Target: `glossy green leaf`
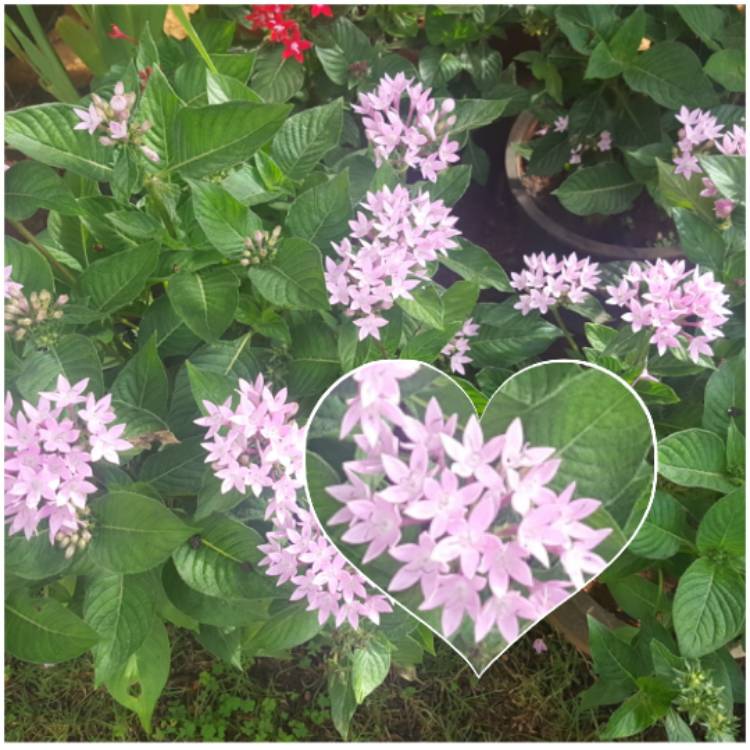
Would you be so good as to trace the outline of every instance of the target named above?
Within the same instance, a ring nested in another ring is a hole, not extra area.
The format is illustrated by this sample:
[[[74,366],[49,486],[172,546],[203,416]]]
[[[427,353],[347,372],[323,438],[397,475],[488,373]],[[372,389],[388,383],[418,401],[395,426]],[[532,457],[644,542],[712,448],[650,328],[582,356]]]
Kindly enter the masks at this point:
[[[182,271],[170,277],[167,287],[167,293],[173,309],[190,330],[204,340],[209,342],[217,340],[226,330],[232,322],[238,301],[238,279],[229,269],[219,267],[197,273]]]
[[[321,254],[317,247],[306,240],[295,238],[289,238],[281,241],[277,254],[272,263],[249,269],[249,277],[257,291],[267,300],[275,305],[304,310],[328,310],[329,304],[324,280]]]
[[[127,491],[114,491],[99,499],[92,507],[96,521],[96,530],[89,549],[92,559],[104,569],[119,573],[137,573],[145,571],[164,561],[171,555],[172,551],[192,534],[193,530],[162,503],[147,496]]]
[[[84,619],[99,635],[99,640],[93,649],[95,664],[95,678],[97,686],[111,678],[115,672],[122,668],[130,656],[140,647],[151,629],[154,610],[154,596],[146,576],[109,575],[95,577],[87,586],[83,610]]]
[[[659,459],[658,463],[659,473],[669,480],[686,487],[701,487],[722,492],[731,492],[736,486],[730,479],[726,471],[725,450],[724,441],[715,434],[705,430],[695,428],[671,434],[660,441],[658,452]]]
[[[712,652],[738,635],[744,625],[745,615],[745,588],[742,576],[724,563],[715,562],[706,558],[700,558],[691,564],[680,579],[675,595],[673,606],[674,625],[681,653],[688,657],[699,657]]]
[[[56,600],[49,598],[32,598],[25,592],[14,592],[6,601],[5,618],[5,636],[6,650],[13,656],[22,660],[42,664],[62,662],[78,657],[97,642],[97,633],[69,609]]]

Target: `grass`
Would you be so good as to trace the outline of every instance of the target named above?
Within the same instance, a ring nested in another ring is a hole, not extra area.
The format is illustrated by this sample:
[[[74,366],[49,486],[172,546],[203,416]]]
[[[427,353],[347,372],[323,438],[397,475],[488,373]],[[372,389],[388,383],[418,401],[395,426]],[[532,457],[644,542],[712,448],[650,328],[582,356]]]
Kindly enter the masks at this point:
[[[186,633],[173,634],[173,663],[169,681],[154,716],[154,730],[150,738],[145,735],[134,716],[114,702],[104,689],[94,690],[92,662],[86,657],[48,669],[10,659],[6,664],[5,740],[13,741],[142,741],[148,739],[166,741],[244,741],[339,740],[330,718],[322,658],[313,644],[295,653],[295,658],[285,661],[258,659],[244,673],[214,660]],[[438,646],[436,657],[428,657],[415,674],[392,674],[356,713],[349,739],[379,741],[575,741],[593,740],[607,716],[577,711],[575,696],[592,682],[585,659],[549,628],[541,624],[498,660],[480,682],[449,648]],[[534,638],[543,636],[550,650],[538,656],[530,647]]]

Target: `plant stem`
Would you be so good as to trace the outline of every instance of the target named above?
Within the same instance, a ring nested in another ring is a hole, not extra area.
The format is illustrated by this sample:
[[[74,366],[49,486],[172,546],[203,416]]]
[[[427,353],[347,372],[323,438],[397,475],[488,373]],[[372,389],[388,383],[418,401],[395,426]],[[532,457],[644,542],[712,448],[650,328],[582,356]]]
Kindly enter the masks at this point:
[[[551,308],[552,314],[558,326],[561,330],[564,336],[574,352],[581,356],[582,353],[574,338],[565,324],[559,312],[557,305],[556,305]]]
[[[15,220],[9,220],[12,226],[38,251],[42,254],[45,258],[65,279],[71,286],[77,286],[77,280],[70,270],[65,267],[54,258],[50,254],[38,241],[34,235],[20,222]]]

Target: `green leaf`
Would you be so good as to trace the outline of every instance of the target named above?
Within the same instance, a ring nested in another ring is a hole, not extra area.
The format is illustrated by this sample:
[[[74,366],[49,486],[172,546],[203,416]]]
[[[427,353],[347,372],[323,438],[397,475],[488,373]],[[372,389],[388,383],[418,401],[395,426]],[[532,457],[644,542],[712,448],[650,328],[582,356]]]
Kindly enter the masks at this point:
[[[111,575],[97,577],[91,580],[86,590],[83,608],[84,620],[99,634],[99,640],[93,649],[95,664],[95,683],[97,687],[108,680],[124,666],[130,656],[141,646],[151,629],[154,610],[154,598],[147,576],[136,576]]]
[[[746,444],[745,437],[737,426],[736,422],[732,418],[727,435],[726,446],[727,444],[726,459],[728,472],[735,478],[743,479],[745,474],[745,460],[746,452],[745,448]]]
[[[149,121],[152,125],[142,136],[144,143],[155,151],[160,156],[160,164],[167,165],[173,161],[175,144],[169,137],[178,111],[183,107],[183,103],[177,95],[162,71],[158,66],[153,66],[145,89],[138,105],[138,116]]]
[[[644,671],[644,665],[640,662],[637,652],[627,643],[622,640],[605,626],[593,617],[588,616],[589,642],[595,670],[600,679],[606,683],[622,685],[633,691],[637,686],[637,681]]]
[[[208,651],[215,656],[241,671],[243,670],[242,647],[242,631],[235,628],[218,627],[207,625],[201,625],[200,630],[196,637],[199,643]]]
[[[31,160],[24,160],[14,164],[5,174],[5,213],[8,218],[18,221],[22,221],[29,218],[40,208],[56,211],[65,215],[74,215],[80,212],[72,193],[67,185],[59,175],[50,168]]]
[[[203,340],[210,342],[219,339],[233,321],[238,302],[238,279],[229,269],[218,267],[198,273],[182,271],[170,277],[167,286],[167,293],[173,309],[189,329]]]
[[[664,724],[668,742],[696,742],[695,738],[689,726],[674,709],[670,709],[664,719]]]
[[[350,669],[337,668],[330,672],[328,678],[328,694],[331,705],[331,716],[336,729],[345,741],[348,736],[350,724],[357,707],[357,703],[354,694]]]
[[[551,132],[538,139],[533,139],[530,144],[532,151],[531,156],[526,166],[527,173],[531,175],[546,176],[554,176],[562,171],[570,156],[570,144],[567,137],[561,133]]]
[[[718,190],[722,195],[735,201],[744,204],[745,200],[745,156],[730,156],[719,154],[699,155],[700,163],[710,179],[714,182]]]
[[[718,272],[721,270],[725,249],[724,238],[715,220],[709,222],[704,218],[685,208],[675,208],[672,212],[672,217],[678,232],[681,247],[685,255],[690,261]]]
[[[265,599],[273,596],[273,582],[255,568],[262,555],[258,549],[263,540],[256,531],[240,522],[218,514],[197,523],[196,535],[173,551],[172,560],[180,576],[187,585],[202,594],[227,599]]]
[[[112,173],[113,150],[100,144],[98,138],[83,131],[73,129],[79,120],[71,106],[59,103],[32,106],[10,112],[5,115],[5,139],[9,146],[46,165],[67,170],[83,177],[98,181],[109,181]]]
[[[679,580],[673,604],[673,618],[681,654],[688,657],[699,657],[710,653],[737,636],[744,626],[745,610],[744,581],[742,576],[724,563],[716,562],[706,558],[700,558],[691,564]]]
[[[722,8],[708,5],[675,5],[674,8],[691,30],[711,49],[716,49],[720,47],[719,41],[725,22],[725,16]]]
[[[488,99],[458,99],[453,114],[456,118],[456,122],[449,132],[453,136],[488,125],[503,115],[509,100],[502,99],[498,100]],[[437,100],[439,105],[441,100]]]
[[[202,483],[196,499],[196,507],[193,519],[197,521],[202,520],[215,513],[223,513],[232,509],[245,499],[244,495],[233,489],[225,493],[221,492],[221,481],[214,474],[211,468],[207,466],[204,473]]]
[[[47,598],[32,598],[25,592],[15,592],[6,600],[5,619],[5,628],[6,650],[13,656],[22,660],[41,664],[62,662],[78,657],[97,642],[97,634],[85,622],[55,599]]]
[[[257,56],[251,81],[252,88],[267,102],[285,102],[300,90],[305,80],[304,67],[293,59],[283,59],[281,49],[277,47],[269,47],[259,51]]]
[[[511,292],[510,282],[506,273],[502,267],[490,254],[487,250],[461,237],[459,241],[459,247],[449,251],[447,255],[440,258],[442,264],[459,275],[463,278],[476,284],[481,288],[493,288],[502,292]]]
[[[213,73],[207,70],[206,73],[206,91],[208,104],[218,104],[230,101],[241,101],[259,103],[263,101],[261,97],[244,83],[236,78],[219,73]]]
[[[661,490],[656,490],[651,508],[642,526],[628,548],[632,552],[641,557],[658,560],[670,558],[678,552],[682,546],[690,546],[692,542],[692,533],[688,525],[684,508],[672,496]]]
[[[671,434],[660,441],[658,448],[658,468],[661,475],[677,484],[687,487],[701,487],[722,492],[731,492],[736,486],[730,479],[726,472],[725,451],[724,441],[716,435],[706,430],[694,428]]]
[[[613,713],[604,729],[599,736],[603,739],[609,740],[627,737],[640,733],[664,717],[668,712],[675,693],[668,684],[658,678],[650,677],[644,677],[639,680],[639,691],[628,699]]]
[[[249,277],[256,289],[265,299],[274,304],[295,309],[324,311],[330,308],[326,291],[320,252],[316,246],[303,239],[289,238],[281,241],[276,257],[272,263],[249,269]]]
[[[401,309],[414,319],[432,328],[443,329],[444,319],[443,304],[435,286],[430,284],[423,284],[411,291],[412,299],[400,298],[397,303]]]
[[[316,185],[300,194],[290,206],[286,226],[292,234],[315,244],[323,251],[330,249],[332,240],[338,240],[348,233],[348,221],[352,213],[351,201],[349,195],[349,181],[348,170],[344,170],[329,181]]]
[[[170,603],[180,611],[202,624],[213,625],[217,627],[239,627],[249,625],[261,625],[268,619],[267,606],[263,601],[255,599],[224,599],[205,595],[188,586],[177,573],[173,563],[169,561],[164,566],[162,577],[165,591]]]
[[[704,403],[702,426],[722,437],[726,436],[730,422],[730,412],[745,413],[745,384],[744,353],[722,363],[718,370],[712,373],[706,385]]]
[[[190,536],[194,531],[160,502],[144,495],[126,491],[115,491],[98,500],[92,507],[97,526],[89,549],[92,559],[104,569],[119,573],[141,573],[166,560],[175,548]]]
[[[668,611],[670,603],[665,594],[661,592],[656,584],[636,574],[610,581],[607,585],[610,592],[621,609],[629,615],[639,620],[647,619],[656,612]]]
[[[189,107],[181,109],[175,117],[171,131],[171,140],[175,147],[167,172],[178,171],[182,176],[199,177],[211,175],[246,160],[270,139],[280,127],[290,110],[289,106],[277,104],[261,104],[241,102],[228,102],[221,104],[195,108]]]
[[[701,555],[711,556],[714,552],[722,552],[740,558],[745,555],[745,496],[744,489],[738,488],[715,503],[710,507],[702,519],[697,531],[696,544]]]
[[[366,34],[346,17],[339,16],[326,29],[326,36],[313,48],[325,72],[331,81],[340,85],[346,84],[349,78],[349,70],[351,65],[358,62],[369,61],[372,54],[370,41]]]
[[[466,164],[461,164],[442,171],[434,183],[428,182],[416,183],[421,188],[425,188],[433,201],[442,200],[446,206],[453,206],[464,194],[470,185],[472,168]]]
[[[144,289],[148,280],[156,270],[159,252],[158,244],[149,242],[135,248],[121,251],[110,256],[96,261],[86,268],[82,274],[79,281],[82,294],[88,297],[91,306],[105,314],[109,314],[133,301]]]
[[[633,90],[645,94],[664,107],[675,110],[682,106],[692,107],[712,107],[716,102],[716,96],[711,83],[704,73],[700,60],[694,52],[686,45],[676,41],[663,41],[655,44],[647,51],[636,56],[626,67],[624,73],[625,81]]]
[[[292,329],[292,343],[291,347],[292,359],[289,365],[287,384],[291,393],[296,398],[307,396],[319,396],[341,373],[336,339],[332,331],[321,323],[319,315],[307,315],[302,323],[295,325]]]
[[[744,93],[746,73],[744,50],[739,49],[725,49],[716,52],[709,57],[704,66],[705,73],[727,90],[733,92]]]
[[[116,409],[118,400],[149,411],[160,417],[166,416],[167,410],[168,388],[167,374],[157,352],[156,335],[152,335],[148,341],[125,365],[117,376],[112,385],[112,394]]]
[[[158,493],[168,496],[193,495],[201,480],[203,474],[205,453],[200,445],[200,438],[188,438],[178,444],[165,446],[159,452],[148,455],[141,468],[139,479],[152,485]]]
[[[148,341],[151,335],[155,335],[157,346],[161,355],[165,357],[188,354],[201,343],[200,339],[190,331],[173,309],[167,295],[162,295],[153,301],[141,319],[138,335],[138,341],[141,346]]]
[[[318,634],[321,629],[317,614],[306,610],[306,604],[302,602],[291,603],[284,601],[280,608],[273,610],[268,621],[247,637],[243,644],[243,651],[252,656],[277,656],[288,650],[308,641]]]
[[[559,329],[538,315],[532,314],[524,316],[512,307],[516,300],[511,299],[498,304],[480,303],[477,307],[475,319],[481,326],[479,335],[471,341],[471,355],[476,367],[508,367],[544,352],[554,340],[561,335]]]
[[[130,710],[137,714],[145,732],[149,735],[151,728],[151,719],[158,699],[167,681],[170,663],[170,646],[168,636],[163,624],[155,619],[149,634],[141,646],[129,659],[126,665],[107,682],[107,688],[113,698]]]
[[[602,214],[606,215],[622,213],[630,208],[634,200],[642,192],[642,186],[636,182],[622,166],[615,162],[608,162],[589,167],[584,167],[577,170],[571,175],[553,192],[568,211],[578,215]]]
[[[15,281],[23,284],[24,288],[23,292],[28,295],[30,291],[54,290],[54,278],[48,261],[32,245],[24,244],[12,237],[5,236],[5,266],[12,266],[11,278]]]
[[[101,363],[93,340],[81,334],[67,334],[61,338],[45,352],[37,351],[26,359],[16,381],[17,388],[25,398],[33,403],[37,401],[39,392],[53,389],[60,374],[64,375],[71,384],[86,378],[90,379],[87,388],[97,395],[103,395],[104,388]]]
[[[71,564],[65,557],[64,550],[59,546],[50,544],[48,535],[44,533],[38,534],[27,540],[23,534],[15,534],[8,537],[6,526],[5,547],[5,573],[30,581],[41,580],[56,576]]]
[[[239,258],[245,249],[245,241],[256,231],[262,229],[262,222],[257,216],[220,186],[212,182],[186,180],[191,188],[193,207],[196,218],[208,241],[220,252],[227,257],[235,259]]]
[[[271,146],[271,155],[285,175],[291,179],[300,180],[307,176],[317,164],[328,152],[340,143],[343,120],[343,99],[336,99],[328,104],[307,109],[287,119],[275,136]]]
[[[636,8],[622,23],[609,41],[601,40],[594,48],[589,58],[585,75],[586,79],[597,78],[608,79],[620,74],[623,69],[623,65],[628,63],[636,57],[640,43],[646,32],[646,15],[642,8]]]
[[[369,639],[364,646],[355,649],[351,657],[351,681],[355,699],[358,704],[362,703],[386,678],[390,669],[391,659],[391,649],[385,638],[375,636]]]

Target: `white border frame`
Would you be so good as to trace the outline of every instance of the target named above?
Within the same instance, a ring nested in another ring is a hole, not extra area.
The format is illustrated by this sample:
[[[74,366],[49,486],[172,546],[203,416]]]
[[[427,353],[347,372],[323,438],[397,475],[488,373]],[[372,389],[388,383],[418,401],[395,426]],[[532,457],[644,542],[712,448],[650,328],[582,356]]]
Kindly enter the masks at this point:
[[[378,364],[411,362],[430,369],[440,375],[451,379],[464,395],[476,416],[476,408],[468,395],[460,385],[448,374],[431,364],[417,360],[401,359],[382,359],[371,361],[352,369],[337,379],[319,398],[309,415],[304,428],[304,449],[302,466],[305,495],[313,515],[324,536],[362,577],[370,585],[428,629],[449,646],[468,664],[478,680],[493,666],[496,661],[533,628],[575,596],[598,576],[587,579],[583,587],[577,589],[547,613],[526,627],[512,643],[507,645],[479,672],[465,655],[438,631],[367,576],[345,555],[340,550],[320,520],[311,498],[307,478],[307,448],[309,428],[323,402],[342,383],[364,368]],[[627,389],[637,402],[646,416],[650,430],[653,450],[653,476],[650,497],[640,522],[619,552],[608,562],[602,572],[611,566],[624,552],[641,529],[652,507],[656,489],[658,474],[658,442],[652,417],[644,401],[634,388],[623,379],[600,365],[578,359],[554,359],[530,365],[511,375],[498,387],[489,399],[484,409],[485,413],[495,397],[511,380],[524,373],[537,368],[555,364],[572,364],[598,370],[616,381]]]

